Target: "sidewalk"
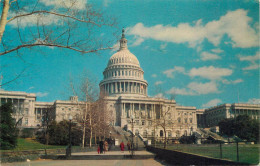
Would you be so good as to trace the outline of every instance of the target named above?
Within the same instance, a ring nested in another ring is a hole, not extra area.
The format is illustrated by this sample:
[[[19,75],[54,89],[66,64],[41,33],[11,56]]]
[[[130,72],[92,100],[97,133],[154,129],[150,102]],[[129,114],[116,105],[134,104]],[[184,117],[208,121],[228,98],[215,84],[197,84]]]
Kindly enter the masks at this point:
[[[131,152],[127,151],[122,152],[120,151],[109,151],[105,153],[101,154],[96,153],[98,152],[93,151],[89,152],[80,152],[72,153],[70,157],[68,159],[65,154],[49,155],[40,157],[43,159],[63,160],[104,160],[121,160],[134,159],[138,160],[145,159],[154,159],[155,155],[153,153],[146,151],[134,151],[134,155],[131,155]]]
[[[124,152],[118,151],[109,151],[105,153],[101,154],[99,154],[95,151],[90,151],[92,152],[80,152],[72,153],[72,156],[79,155],[96,155],[94,156],[99,155],[97,156],[102,155],[131,155],[131,151],[129,154],[129,151],[122,151]],[[153,155],[153,153],[146,151],[134,151],[134,155]],[[64,155],[63,153],[62,155]]]

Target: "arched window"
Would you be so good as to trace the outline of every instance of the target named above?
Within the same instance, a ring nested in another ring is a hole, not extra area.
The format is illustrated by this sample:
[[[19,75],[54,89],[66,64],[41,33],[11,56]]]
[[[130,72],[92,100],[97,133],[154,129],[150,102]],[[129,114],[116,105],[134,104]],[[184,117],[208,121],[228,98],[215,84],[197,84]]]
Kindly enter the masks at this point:
[[[185,117],[184,122],[187,123],[187,118],[186,119]]]
[[[163,137],[163,130],[160,130],[160,137]]]
[[[178,123],[181,123],[181,118],[179,116],[178,121]]]
[[[187,130],[185,130],[184,133],[185,136],[187,136]]]

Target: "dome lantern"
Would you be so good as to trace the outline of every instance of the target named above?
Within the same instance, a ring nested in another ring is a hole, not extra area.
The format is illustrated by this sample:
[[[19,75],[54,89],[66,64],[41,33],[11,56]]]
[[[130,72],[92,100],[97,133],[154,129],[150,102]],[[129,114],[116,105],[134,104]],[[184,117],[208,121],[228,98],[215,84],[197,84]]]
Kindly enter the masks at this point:
[[[122,36],[120,40],[120,49],[118,50],[127,49],[127,39],[125,37],[124,31],[125,33],[124,27],[122,30]]]

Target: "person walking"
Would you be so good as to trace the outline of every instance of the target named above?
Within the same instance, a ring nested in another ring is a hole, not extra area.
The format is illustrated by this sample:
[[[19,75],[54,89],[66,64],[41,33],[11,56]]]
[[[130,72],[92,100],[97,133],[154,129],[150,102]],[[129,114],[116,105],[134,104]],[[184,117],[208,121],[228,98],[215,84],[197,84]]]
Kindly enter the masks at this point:
[[[100,154],[100,147],[99,144],[97,150],[98,154]]]
[[[101,155],[103,152],[103,148],[104,144],[102,140],[99,142],[100,151]]]
[[[104,152],[107,152],[108,150],[108,142],[106,140],[104,143]]]
[[[130,154],[131,149],[131,145],[130,141],[127,142],[127,147]]]
[[[124,152],[124,145],[123,140],[120,145],[121,152]]]

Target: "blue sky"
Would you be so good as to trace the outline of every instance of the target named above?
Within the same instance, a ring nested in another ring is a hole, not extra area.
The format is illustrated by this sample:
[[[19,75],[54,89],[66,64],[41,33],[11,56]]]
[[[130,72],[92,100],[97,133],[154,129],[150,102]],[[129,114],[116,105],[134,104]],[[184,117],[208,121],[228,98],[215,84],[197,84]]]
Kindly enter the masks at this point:
[[[194,106],[198,108],[205,108],[224,103],[234,103],[238,102],[249,103],[260,103],[259,94],[259,5],[257,1],[241,0],[237,1],[233,0],[226,1],[212,0],[186,0],[168,1],[150,0],[142,1],[138,0],[128,1],[105,0],[101,1],[91,0],[79,0],[79,10],[83,10],[82,5],[89,2],[106,14],[117,18],[118,25],[117,34],[121,36],[121,27],[125,27],[129,50],[137,57],[144,72],[144,77],[148,82],[148,96],[160,95],[164,94],[167,97],[174,95],[179,105]],[[10,79],[26,67],[26,71],[18,80],[1,88],[6,90],[31,92],[38,94],[37,101],[67,100],[69,96],[69,79],[87,73],[96,78],[98,82],[102,80],[102,73],[106,66],[109,58],[116,52],[112,50],[102,51],[97,55],[93,54],[82,55],[73,51],[44,47],[39,51],[23,49],[23,60],[13,54],[1,56],[0,59],[2,68],[3,81]],[[111,29],[97,29],[97,33],[105,38],[113,38]],[[41,0],[46,4],[56,6],[55,1]],[[15,25],[7,25],[7,32],[11,32]],[[115,41],[114,46],[119,46]],[[157,92],[159,86],[161,91]]]

